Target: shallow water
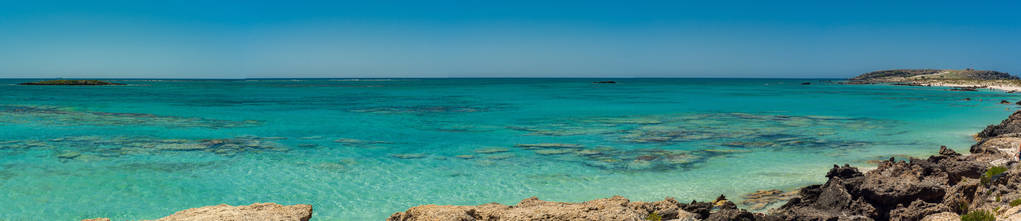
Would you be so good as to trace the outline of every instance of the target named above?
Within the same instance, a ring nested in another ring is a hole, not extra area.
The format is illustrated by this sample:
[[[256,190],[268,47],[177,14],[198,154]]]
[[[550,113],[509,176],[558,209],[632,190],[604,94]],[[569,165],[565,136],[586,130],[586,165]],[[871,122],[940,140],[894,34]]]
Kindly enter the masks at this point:
[[[762,189],[788,189],[824,181],[824,173],[835,163],[870,167],[870,160],[933,154],[941,144],[965,153],[972,142],[970,135],[1006,117],[1017,105],[999,105],[1000,99],[1018,100],[1018,96],[1000,92],[953,92],[940,88],[833,84],[818,80],[739,79],[617,79],[618,84],[590,84],[597,79],[326,79],[322,80],[126,80],[127,86],[74,87],[13,85],[27,80],[0,80],[0,220],[68,220],[95,217],[122,219],[154,219],[188,208],[225,203],[233,205],[264,202],[313,204],[317,220],[377,220],[419,204],[478,204],[492,202],[511,204],[530,196],[559,201],[583,201],[620,194],[633,200],[659,200],[670,195],[681,201],[710,200],[723,193],[740,202],[740,195]]]

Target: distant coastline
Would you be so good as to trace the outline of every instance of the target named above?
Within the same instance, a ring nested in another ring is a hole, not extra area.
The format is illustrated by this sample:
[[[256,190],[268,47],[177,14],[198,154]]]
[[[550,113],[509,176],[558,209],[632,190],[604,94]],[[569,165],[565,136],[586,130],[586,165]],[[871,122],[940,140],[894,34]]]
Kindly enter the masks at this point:
[[[44,81],[20,83],[18,85],[42,85],[51,86],[55,85],[74,86],[91,86],[114,85],[124,85],[126,84],[95,80],[48,80]]]
[[[907,86],[950,87],[966,91],[982,88],[1005,91],[1010,93],[1021,92],[1021,78],[1004,72],[985,70],[981,70],[965,69],[961,70],[945,69],[895,69],[893,70],[883,70],[866,73],[852,78],[847,81],[848,84],[889,84]]]

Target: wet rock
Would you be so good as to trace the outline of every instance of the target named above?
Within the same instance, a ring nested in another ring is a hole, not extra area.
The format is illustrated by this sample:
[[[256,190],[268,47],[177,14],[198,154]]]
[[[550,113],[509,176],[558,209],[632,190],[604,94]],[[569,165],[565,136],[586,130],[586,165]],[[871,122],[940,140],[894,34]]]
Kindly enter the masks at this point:
[[[1001,100],[1000,104],[1010,104],[1012,103],[1006,100]]]
[[[808,82],[802,82],[801,85],[809,85],[812,83]]]
[[[617,82],[613,81],[597,81],[592,83],[599,84],[614,84]]]
[[[471,159],[475,157],[472,155],[456,155],[455,157],[462,159]]]

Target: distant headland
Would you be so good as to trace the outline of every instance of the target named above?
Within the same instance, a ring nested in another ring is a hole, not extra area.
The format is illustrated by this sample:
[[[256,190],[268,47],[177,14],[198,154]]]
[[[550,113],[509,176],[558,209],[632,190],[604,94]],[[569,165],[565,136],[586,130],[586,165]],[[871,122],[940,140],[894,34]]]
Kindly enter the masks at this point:
[[[852,78],[848,80],[847,84],[870,84],[887,83],[896,85],[917,86],[938,86],[955,87],[959,90],[973,90],[979,88],[986,88],[1002,90],[1010,92],[1014,92],[1021,91],[1021,78],[1004,72],[985,70],[963,69],[964,70],[941,69],[896,69],[892,70],[883,70],[866,73]]]
[[[48,81],[31,82],[21,83],[18,85],[60,85],[81,86],[88,86],[111,85],[124,85],[126,84],[108,82],[96,80],[46,80]]]

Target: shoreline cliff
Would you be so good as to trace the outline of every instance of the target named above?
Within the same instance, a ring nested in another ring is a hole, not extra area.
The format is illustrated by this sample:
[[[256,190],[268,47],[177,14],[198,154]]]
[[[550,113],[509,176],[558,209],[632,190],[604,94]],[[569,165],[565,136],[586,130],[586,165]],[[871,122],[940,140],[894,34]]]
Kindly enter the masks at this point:
[[[515,205],[505,205],[494,203],[470,206],[421,205],[394,214],[387,220],[394,221],[444,220],[961,220],[962,215],[971,220],[1021,220],[1021,164],[1017,163],[1015,153],[1021,142],[1021,110],[996,125],[990,125],[975,136],[978,142],[971,146],[967,156],[941,146],[939,153],[924,159],[912,158],[906,161],[889,160],[881,162],[877,168],[863,173],[856,167],[835,165],[825,176],[829,179],[823,184],[805,186],[784,205],[764,213],[755,213],[742,209],[722,196],[710,202],[679,202],[672,198],[654,202],[637,202],[618,196],[578,203],[550,202],[531,197]]]

